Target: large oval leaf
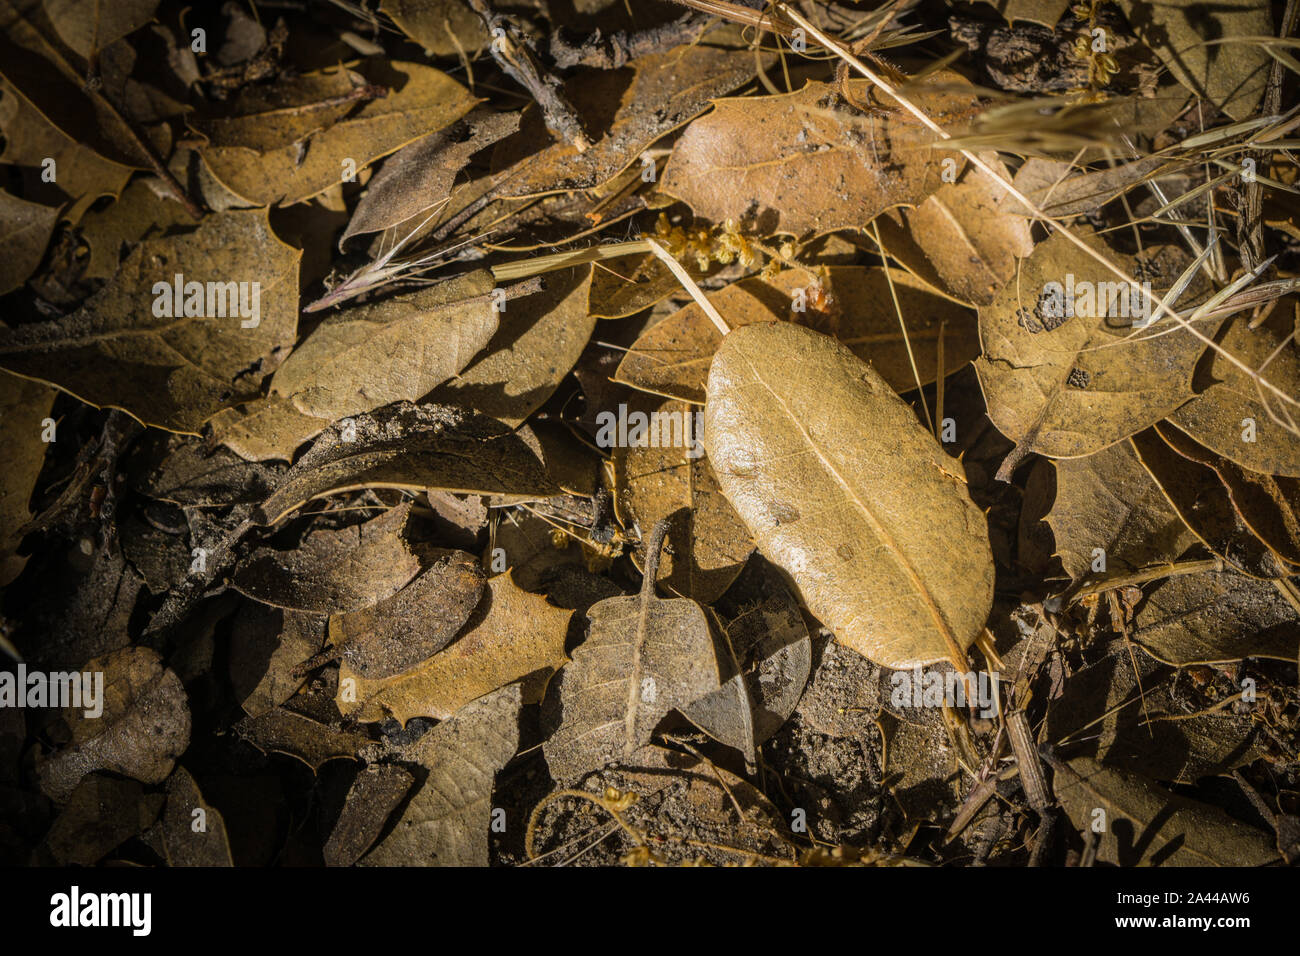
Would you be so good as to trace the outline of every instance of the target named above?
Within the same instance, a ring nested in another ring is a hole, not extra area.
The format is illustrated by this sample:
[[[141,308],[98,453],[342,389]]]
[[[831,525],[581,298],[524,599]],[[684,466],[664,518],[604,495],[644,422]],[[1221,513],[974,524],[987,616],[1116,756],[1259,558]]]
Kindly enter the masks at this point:
[[[970,499],[960,465],[951,459],[874,369],[828,336],[789,322],[745,326],[727,335],[710,369],[705,417],[705,445],[723,491],[754,536],[762,553],[792,575],[808,607],[848,646],[884,666],[904,669],[945,659],[958,662],[983,627],[992,603],[994,570],[985,517]]]

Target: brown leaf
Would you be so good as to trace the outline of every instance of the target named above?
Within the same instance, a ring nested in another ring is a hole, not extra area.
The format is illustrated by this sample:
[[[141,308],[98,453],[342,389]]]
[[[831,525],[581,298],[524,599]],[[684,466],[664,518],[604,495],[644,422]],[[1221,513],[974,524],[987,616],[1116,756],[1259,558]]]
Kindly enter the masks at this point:
[[[232,586],[247,596],[276,607],[318,613],[343,613],[369,607],[398,592],[420,571],[420,561],[402,535],[411,507],[409,501],[361,524],[339,530],[321,529],[309,533],[300,546],[290,551],[260,548],[239,564],[232,578]]]
[[[1274,400],[1264,402],[1254,381],[1217,352],[1206,354],[1200,369],[1210,383],[1201,393],[1170,415],[1170,420],[1203,445],[1249,470],[1300,478],[1300,437],[1269,414]],[[1300,355],[1294,342],[1286,342],[1294,334],[1296,298],[1281,299],[1264,323],[1252,331],[1248,312],[1230,319],[1217,340],[1224,350],[1254,370],[1263,367],[1263,378],[1291,396],[1300,395]]]
[[[284,707],[278,707],[259,715],[246,717],[232,728],[244,740],[265,753],[275,752],[294,757],[316,772],[327,761],[338,759],[355,759],[358,750],[370,743],[369,738],[362,733],[322,722]]]
[[[404,147],[388,159],[367,186],[339,243],[341,249],[352,236],[378,232],[407,222],[448,200],[457,177],[472,155],[518,129],[519,113],[475,113],[454,124]]]
[[[7,466],[0,475],[0,539],[0,586],[8,585],[22,572],[28,557],[16,553],[23,536],[18,532],[30,519],[29,501],[42,468],[49,445],[42,438],[44,420],[49,416],[57,392],[46,385],[5,374],[0,376],[0,445],[6,449]]]
[[[625,760],[650,740],[657,724],[670,710],[682,708],[721,686],[715,642],[701,607],[691,599],[659,599],[655,594],[657,557],[668,529],[666,519],[654,527],[647,548],[647,566],[640,595],[608,598],[592,605],[587,614],[591,624],[585,641],[574,651],[572,660],[562,672],[559,696],[563,712],[560,726],[543,747],[553,777],[566,786],[612,762]]]
[[[304,126],[321,127],[320,111],[309,108],[314,100],[325,99],[317,84],[304,91],[309,99],[296,105],[302,111],[292,117],[286,129],[274,128],[274,141],[268,142],[264,101],[254,95],[253,102],[239,105],[249,112],[240,118],[250,122],[229,125],[214,132],[215,140],[200,150],[201,158],[218,182],[253,205],[291,204],[315,196],[376,160],[433,131],[448,125],[470,111],[477,102],[466,89],[439,70],[416,63],[393,62],[381,68],[373,60],[364,68],[364,80],[391,88],[387,96],[369,101],[356,112],[330,124],[326,115],[324,128],[304,134]],[[355,82],[344,72],[349,88]],[[352,160],[350,171],[345,161]]]
[[[343,659],[359,676],[369,679],[388,678],[410,669],[444,648],[463,627],[478,604],[484,589],[485,574],[474,557],[464,552],[445,549],[432,549],[431,553],[424,555],[425,569],[401,590],[371,607],[338,616],[331,620],[332,643],[343,648]]]
[[[947,456],[878,373],[828,336],[788,323],[751,325],[729,333],[714,359],[709,378],[705,443],[721,488],[752,533],[761,552],[792,575],[808,608],[845,644],[879,664],[900,669],[947,659],[958,663],[986,623],[992,600],[994,570],[985,517],[970,499],[960,464]]]
[[[750,763],[756,761],[756,748],[772,737],[794,711],[810,675],[812,659],[811,640],[797,604],[787,592],[772,595],[764,604],[740,615],[726,625],[726,635],[740,670],[719,689],[683,708],[682,714],[718,741],[742,751]]]
[[[341,812],[323,848],[323,858],[326,866],[351,866],[369,849],[380,835],[387,819],[410,790],[415,778],[401,767],[389,764],[367,765],[358,773],[346,795]]]
[[[1150,593],[1137,611],[1131,636],[1158,660],[1179,666],[1234,661],[1249,657],[1295,660],[1300,654],[1300,615],[1274,584],[1229,571],[1170,577]]]
[[[162,794],[147,794],[139,782],[95,773],[85,777],[72,793],[45,837],[44,847],[60,866],[92,866],[129,839],[143,833],[157,818],[163,804]]]
[[[893,206],[919,204],[942,184],[942,158],[952,157],[958,170],[965,164],[959,154],[934,147],[935,135],[905,112],[869,115],[839,99],[832,84],[810,81],[800,91],[782,95],[718,100],[712,113],[692,123],[677,143],[664,175],[663,190],[690,205],[696,214],[719,224],[729,219],[750,222],[757,230],[803,236],[862,226]],[[950,71],[909,91],[909,99],[951,133],[974,115],[974,88],[962,88]],[[860,103],[867,94],[869,83],[852,79],[847,88]]]
[[[1067,762],[1048,757],[1055,774],[1054,791],[1077,830],[1091,831],[1098,809],[1105,813],[1105,829],[1101,831],[1097,854],[1099,861],[1126,866],[1259,866],[1277,860],[1277,851],[1262,833],[1234,819],[1217,808],[1176,795],[1139,774],[1105,766],[1083,756]]]
[[[604,134],[582,153],[568,143],[555,142],[534,155],[536,145],[549,139],[537,108],[526,109],[520,132],[497,145],[492,166],[499,171],[518,163],[500,187],[503,195],[516,197],[592,188],[606,182],[634,163],[653,142],[706,110],[711,99],[729,92],[749,81],[755,75],[756,53],[697,44],[639,57],[617,71],[578,68],[563,90],[576,111],[593,131]]]
[[[58,218],[58,208],[27,201],[0,189],[0,296],[23,285],[40,264]]]
[[[1016,259],[1028,256],[1034,247],[1029,223],[1000,209],[998,203],[1006,194],[983,170],[969,167],[958,182],[944,183],[918,206],[892,212],[879,220],[882,241],[888,253],[929,283],[972,306],[989,305],[997,290],[1014,274]],[[1007,175],[995,153],[980,156],[993,168]],[[869,230],[863,235],[874,243],[874,234]],[[905,318],[913,314],[904,309]]]
[[[70,706],[63,711],[63,719],[70,731],[69,742],[53,754],[38,761],[37,771],[43,791],[59,802],[67,800],[85,775],[100,769],[128,776],[147,784],[161,784],[172,771],[176,757],[189,746],[191,723],[186,693],[178,677],[164,665],[157,652],[143,647],[130,647],[87,662],[82,675],[102,673],[102,714],[88,717],[84,706]]]
[[[1232,506],[1250,531],[1254,534],[1277,556],[1290,565],[1300,566],[1300,479],[1262,474],[1245,469],[1230,460],[1217,455],[1197,442],[1176,426],[1166,422],[1156,426],[1156,431],[1178,454],[1212,468],[1227,490]]]
[[[150,160],[141,141],[120,111],[98,88],[86,85],[84,70],[65,55],[68,51],[57,38],[41,0],[0,0],[0,72],[12,87],[50,122],[69,137],[88,146],[104,158],[116,164],[142,169],[150,167]]]
[[[1126,286],[1058,234],[1038,245],[988,307],[980,308],[980,332],[985,353],[975,363],[993,424],[1018,444],[997,475],[1004,480],[1028,451],[1050,457],[1071,458],[1093,453],[1155,423],[1191,396],[1192,370],[1205,346],[1187,330],[1176,326],[1166,317],[1141,330],[1131,327],[1135,317],[1141,321],[1144,300],[1133,301]],[[1176,246],[1149,246],[1141,257],[1119,255],[1098,246],[1129,275],[1150,283],[1154,297],[1173,285],[1191,260]],[[1199,271],[1176,304],[1180,310],[1195,302],[1207,285]],[[1215,320],[1203,320],[1196,325],[1205,336],[1214,332]],[[1076,301],[1068,302],[1072,282]]]
[[[513,431],[493,419],[443,406],[398,402],[370,414],[361,415],[330,427],[287,473],[274,494],[255,511],[256,521],[271,524],[310,499],[340,491],[366,487],[402,488],[415,491],[433,488],[463,493],[512,493],[542,497],[558,492],[532,449]]]
[[[1227,488],[1212,468],[1182,456],[1169,445],[1157,429],[1152,428],[1133,436],[1131,441],[1141,463],[1159,486],[1167,499],[1184,522],[1209,549],[1236,569],[1251,576],[1268,578],[1285,576],[1295,571],[1263,542],[1255,534],[1233,507]]]
[[[731,328],[783,318],[831,333],[863,360],[869,361],[895,390],[903,392],[935,381],[937,371],[936,341],[943,326],[945,374],[951,373],[979,354],[978,332],[969,312],[905,272],[874,267],[828,267],[825,278],[804,270],[785,270],[770,279],[753,277],[728,285],[707,297]],[[698,304],[691,303],[648,329],[636,341],[617,368],[615,380],[651,393],[698,403],[704,402],[709,365],[722,337]],[[819,299],[827,301],[824,311],[817,308]],[[900,311],[907,331],[899,326]]]
[[[656,405],[653,401],[631,404],[632,411],[644,410],[664,422],[675,421],[682,426],[677,432],[684,441],[663,440],[657,445],[618,446],[613,449],[615,511],[626,528],[652,529],[659,521],[688,508],[668,532],[671,550],[659,563],[659,582],[675,593],[707,604],[718,599],[736,577],[755,548],[748,531],[721,491],[700,443],[696,425],[701,415],[694,406],[669,400]],[[632,555],[639,567],[645,568],[647,558],[643,541]]]
[[[275,238],[264,210],[212,214],[190,233],[145,241],[127,258],[115,279],[71,316],[0,332],[0,365],[25,377],[40,378],[93,405],[123,409],[142,422],[175,431],[194,432],[222,408],[256,396],[260,379],[248,373],[295,340],[299,252]],[[184,284],[207,284],[207,297],[185,298],[184,315],[174,315],[175,276],[182,275]],[[241,300],[251,314],[244,317],[237,305]],[[247,283],[231,296],[233,283]]]
[[[301,414],[332,421],[400,401],[416,401],[465,368],[492,339],[498,328],[498,317],[490,296],[495,283],[487,269],[415,292],[344,310],[329,316],[279,367],[271,383],[271,395],[288,397]]]
[[[514,683],[472,703],[422,737],[404,756],[427,767],[428,777],[408,803],[389,835],[361,861],[364,866],[488,866],[489,831],[492,815],[491,797],[496,773],[515,755],[519,745],[520,688]]]
[[[168,780],[166,803],[162,818],[162,838],[169,866],[202,867],[233,866],[225,822],[219,810],[206,803],[196,781],[184,767],[178,766]]]
[[[100,0],[44,0],[45,10],[62,40],[82,57],[88,58],[152,20],[159,0],[116,0],[107,4]]]
[[[515,428],[548,399],[577,361],[590,337],[596,321],[587,312],[588,289],[591,279],[590,266],[548,275],[545,291],[509,301],[500,315],[500,328],[487,344],[484,354],[428,397],[432,401],[464,406],[493,417]]]
[[[483,598],[458,637],[450,644],[410,670],[385,678],[369,679],[359,674],[345,657],[341,666],[338,705],[344,714],[364,723],[393,718],[405,723],[417,715],[446,719],[470,702],[531,674],[556,670],[565,662],[564,645],[571,611],[556,608],[541,597],[522,591],[507,573],[489,579]]]
[[[102,196],[116,197],[121,193],[132,173],[132,167],[113,162],[78,140],[75,131],[70,135],[49,120],[11,85],[0,79],[0,128],[5,134],[4,150],[0,155],[0,161],[9,165],[11,174],[18,178],[23,196],[46,205],[63,205],[62,217],[75,225],[95,201]],[[48,160],[53,161],[55,183],[45,182]]]
[[[231,625],[229,671],[235,694],[245,712],[256,717],[288,701],[303,686],[305,678],[294,674],[296,665],[317,653],[325,642],[326,616],[283,609],[247,601],[241,608]]]
[[[1046,519],[1055,536],[1056,550],[1067,573],[1077,582],[1093,573],[1099,557],[1105,562],[1098,573],[1138,569],[1157,562],[1175,560],[1197,541],[1138,459],[1129,443],[1119,443],[1089,456],[1055,461],[1057,497]]]

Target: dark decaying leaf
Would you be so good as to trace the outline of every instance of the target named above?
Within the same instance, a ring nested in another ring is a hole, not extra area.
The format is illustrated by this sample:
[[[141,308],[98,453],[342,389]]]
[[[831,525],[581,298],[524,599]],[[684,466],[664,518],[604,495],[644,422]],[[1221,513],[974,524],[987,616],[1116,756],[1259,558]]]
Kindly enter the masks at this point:
[[[325,614],[344,613],[369,607],[394,594],[407,585],[420,570],[420,560],[402,534],[412,507],[408,501],[366,522],[340,530],[321,529],[308,534],[297,549],[284,551],[266,547],[252,553],[236,570],[231,582],[238,591],[274,607]]]
[[[347,793],[342,810],[323,848],[323,857],[327,866],[351,866],[374,844],[389,816],[410,790],[414,778],[408,771],[394,764],[376,764],[367,766],[358,773]]]
[[[609,598],[593,605],[588,611],[590,626],[587,636],[561,674],[559,693],[563,713],[559,729],[545,742],[544,751],[551,774],[566,785],[609,763],[624,760],[649,742],[657,724],[670,710],[680,709],[721,686],[716,646],[705,615],[697,603],[687,598],[661,599],[655,595],[657,557],[669,528],[667,518],[655,526],[646,549],[647,561],[640,595]]]
[[[1101,833],[1096,857],[1101,861],[1124,866],[1259,866],[1275,861],[1278,853],[1267,836],[1232,818],[1219,809],[1169,792],[1145,776],[1102,765],[1088,757],[1078,757],[1067,762],[1050,758],[1055,777],[1052,788],[1078,831],[1091,831],[1098,809],[1104,813],[1105,828]]]
[[[63,719],[68,729],[68,742],[50,755],[38,761],[37,770],[43,790],[58,802],[67,800],[84,776],[102,769],[133,778],[145,784],[161,784],[171,772],[176,758],[190,743],[191,720],[186,693],[178,677],[166,667],[156,651],[133,646],[87,662],[82,674],[102,674],[102,713],[87,717],[86,699],[63,710]]]
[[[169,865],[174,866],[233,866],[224,818],[217,809],[206,803],[196,781],[184,767],[178,766],[168,780],[166,802],[162,817],[162,837]]]
[[[416,491],[432,488],[463,493],[508,493],[543,496],[558,492],[533,451],[512,430],[493,419],[449,407],[400,402],[371,414],[359,415],[326,431],[288,472],[272,496],[254,512],[260,523],[273,523],[309,499],[339,491],[367,487],[403,488]]]
[[[474,557],[464,552],[445,549],[437,549],[424,556],[426,567],[417,577],[395,594],[370,607],[340,615],[331,622],[332,641],[344,648],[343,657],[358,675],[370,679],[389,677],[409,669],[445,647],[466,622],[477,605],[484,588],[484,572]]]
[[[364,733],[320,721],[284,707],[278,707],[258,715],[246,717],[237,723],[234,728],[239,737],[266,753],[278,753],[294,757],[316,772],[327,761],[339,759],[355,759],[359,750],[371,741]]]
[[[1227,570],[1171,577],[1153,590],[1137,611],[1132,637],[1156,658],[1177,665],[1230,661],[1259,656],[1291,661],[1300,657],[1300,616],[1278,585]]]
[[[780,593],[726,624],[726,638],[739,670],[719,689],[683,708],[681,713],[715,739],[741,751],[752,763],[757,747],[763,744],[784,724],[797,705],[811,672],[812,646],[805,623],[794,599],[787,593]]]

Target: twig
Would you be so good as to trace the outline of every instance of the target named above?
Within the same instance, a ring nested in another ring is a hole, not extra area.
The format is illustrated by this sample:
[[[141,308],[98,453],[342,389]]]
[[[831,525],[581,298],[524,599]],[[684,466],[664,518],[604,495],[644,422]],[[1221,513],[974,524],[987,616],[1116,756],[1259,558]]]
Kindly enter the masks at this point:
[[[527,89],[541,109],[548,129],[581,152],[593,145],[585,133],[575,111],[562,92],[560,80],[545,69],[532,49],[530,42],[510,18],[494,12],[486,0],[469,0],[470,5],[483,21],[492,38],[489,49],[492,56],[504,72]]]

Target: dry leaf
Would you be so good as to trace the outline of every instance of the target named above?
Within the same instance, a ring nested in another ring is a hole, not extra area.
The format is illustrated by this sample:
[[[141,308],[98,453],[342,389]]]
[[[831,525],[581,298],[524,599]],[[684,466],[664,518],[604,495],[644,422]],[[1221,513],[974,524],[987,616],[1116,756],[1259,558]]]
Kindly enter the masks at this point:
[[[1274,584],[1229,571],[1170,577],[1151,592],[1137,611],[1131,636],[1157,659],[1177,666],[1234,661],[1252,656],[1293,661],[1300,657],[1300,615]]]
[[[92,660],[82,668],[83,682],[87,674],[102,673],[102,714],[87,717],[87,702],[83,694],[82,706],[69,706],[62,713],[70,732],[69,742],[51,755],[38,760],[37,772],[42,790],[59,802],[66,801],[84,776],[100,769],[131,777],[145,784],[160,784],[171,774],[176,757],[190,745],[191,720],[186,693],[178,677],[166,667],[155,650],[132,646]]]
[[[656,406],[648,401],[630,406],[660,416],[659,421],[676,421],[682,425],[684,441],[613,449],[615,510],[625,528],[650,529],[661,520],[689,508],[669,530],[670,553],[664,555],[659,564],[659,582],[674,592],[707,604],[718,599],[736,577],[755,548],[748,531],[722,493],[691,423],[699,421],[699,411],[684,402],[665,401]],[[640,568],[646,567],[644,541],[632,555]]]
[[[659,599],[655,594],[657,558],[667,532],[667,520],[656,525],[647,545],[647,566],[640,595],[608,598],[592,605],[588,611],[590,630],[561,674],[559,696],[563,713],[559,729],[544,743],[544,752],[553,777],[567,787],[611,762],[626,761],[639,748],[648,744],[657,724],[670,710],[679,709],[721,687],[715,642],[701,607],[691,599]]]
[[[1282,560],[1300,570],[1300,480],[1282,476],[1274,476],[1246,470],[1228,459],[1220,457],[1195,441],[1175,426],[1166,422],[1156,426],[1157,433],[1180,455],[1212,468],[1226,489],[1233,507],[1248,529]]]
[[[1129,443],[1119,443],[1087,457],[1053,461],[1056,473],[1056,499],[1046,519],[1055,537],[1056,550],[1069,577],[1078,582],[1094,573],[1132,571],[1157,562],[1174,560],[1197,541],[1141,464]]]
[[[48,382],[90,404],[123,409],[142,422],[175,431],[195,432],[220,409],[256,396],[260,379],[248,372],[269,360],[274,351],[292,344],[296,332],[299,252],[277,240],[264,211],[211,214],[191,233],[144,241],[124,262],[116,278],[75,313],[63,318],[0,332],[0,365],[19,374]],[[182,315],[175,316],[177,275],[185,286],[201,282],[205,293],[193,298],[186,291]]]
[[[1277,851],[1266,836],[1214,807],[1188,799],[1161,788],[1145,776],[1099,764],[1090,758],[1079,757],[1067,762],[1048,757],[1055,774],[1053,789],[1077,830],[1091,830],[1097,809],[1105,813],[1106,828],[1101,833],[1096,857],[1103,862],[1127,866],[1260,866],[1277,860]]]
[[[994,570],[985,517],[970,499],[960,464],[948,456],[874,369],[829,337],[789,323],[751,325],[729,333],[714,359],[709,378],[705,442],[721,488],[749,528],[761,552],[792,575],[808,608],[845,644],[879,664],[902,669],[946,659],[959,662],[986,622],[992,600]]]
[[[43,0],[45,10],[62,40],[82,57],[88,58],[152,20],[159,0],[116,0],[106,3],[101,0]]]
[[[16,554],[22,538],[18,531],[30,520],[29,500],[44,463],[48,444],[43,440],[44,422],[49,415],[57,392],[47,386],[10,375],[0,375],[0,446],[6,449],[7,465],[0,478],[0,586],[8,585],[19,575],[27,562],[27,556]]]
[[[756,762],[756,748],[771,738],[793,713],[811,673],[812,654],[811,639],[797,604],[789,594],[783,591],[726,624],[727,639],[739,669],[721,688],[683,708],[681,713],[715,739],[742,752],[750,763]]]
[[[488,842],[492,811],[491,801],[495,775],[515,754],[519,745],[518,717],[521,704],[519,685],[510,685],[466,706],[463,710],[434,728],[409,749],[405,756],[427,768],[429,776],[409,802],[388,836],[361,863],[370,866],[487,866]]]
[[[476,113],[457,123],[408,145],[386,160],[382,168],[369,183],[338,243],[341,249],[352,236],[377,232],[407,223],[450,198],[454,182],[472,155],[516,130],[519,124],[519,113]]]
[[[1222,0],[1208,7],[1193,0],[1169,0],[1157,4],[1128,0],[1117,1],[1139,39],[1157,54],[1171,74],[1190,91],[1207,99],[1235,119],[1244,119],[1253,113],[1264,92],[1272,59],[1261,45],[1250,43],[1206,44],[1208,39],[1276,36],[1270,8],[1251,0]]]
[[[420,561],[402,535],[412,506],[409,501],[361,524],[338,530],[325,528],[309,533],[297,548],[286,551],[261,547],[240,563],[231,579],[232,586],[248,596],[274,607],[325,614],[350,612],[372,606],[402,589],[420,571]]]
[[[500,328],[486,345],[486,353],[428,397],[432,401],[469,407],[516,428],[547,400],[575,364],[591,336],[596,321],[587,312],[590,266],[548,275],[545,291],[506,302],[500,317]]]
[[[390,764],[367,765],[357,774],[345,798],[342,810],[323,848],[323,858],[326,866],[351,866],[369,849],[380,835],[387,819],[410,790],[415,778],[403,768]]]
[[[565,661],[564,645],[571,611],[553,607],[544,598],[522,591],[508,573],[489,579],[483,598],[456,640],[414,668],[387,678],[367,679],[355,671],[346,657],[340,668],[339,710],[356,721],[371,722],[394,718],[404,723],[419,715],[445,720],[471,701],[536,672],[557,670]]]
[[[58,218],[59,208],[23,200],[0,189],[0,296],[23,285],[40,264]]]
[[[346,72],[301,78],[305,101],[278,111],[290,118],[284,127],[269,127],[265,121],[268,104],[254,93],[236,105],[236,117],[247,122],[230,122],[210,131],[212,141],[199,152],[216,181],[253,205],[293,204],[316,195],[362,170],[365,166],[415,140],[452,123],[470,111],[477,102],[466,89],[439,70],[416,63],[393,62],[381,70],[372,60],[362,78]],[[328,99],[327,92],[334,87],[326,78],[342,77],[349,89],[366,81],[388,87],[391,91],[382,98],[371,100],[354,113],[322,128],[320,111],[310,108],[315,99]]]
[[[251,716],[261,715],[286,702],[304,685],[305,678],[294,674],[295,666],[319,652],[325,641],[326,616],[289,610],[248,602],[242,606],[231,627],[229,669],[230,678],[236,697],[244,711]]]
[[[985,353],[975,363],[993,424],[1018,445],[997,473],[1004,481],[1028,451],[1061,459],[1091,454],[1155,423],[1191,396],[1192,369],[1205,346],[1187,330],[1176,326],[1166,317],[1141,330],[1132,328],[1135,309],[1141,322],[1143,299],[1130,300],[1130,289],[1058,234],[1038,245],[988,307],[980,308],[980,332]],[[1148,246],[1140,258],[1120,255],[1099,247],[1135,281],[1150,281],[1154,297],[1173,285],[1191,260],[1174,246]],[[1177,304],[1180,310],[1193,303],[1207,284],[1199,272]],[[1197,326],[1203,335],[1213,334],[1216,322],[1203,319]]]
[[[692,123],[677,143],[662,180],[666,192],[688,203],[696,214],[717,223],[742,220],[761,233],[778,232],[800,236],[862,226],[893,206],[919,204],[942,184],[943,158],[952,158],[957,172],[965,163],[959,154],[932,146],[937,137],[909,115],[900,111],[871,116],[841,100],[832,84],[810,81],[800,91],[781,95],[717,100],[713,112]],[[909,91],[909,99],[950,133],[956,131],[974,115],[975,91],[946,88],[957,81],[953,73],[946,73]],[[870,84],[864,80],[850,80],[847,88],[859,103],[865,100]]]
[[[785,270],[770,279],[751,277],[729,285],[707,297],[731,328],[785,318],[832,334],[861,358],[870,362],[896,391],[906,391],[933,382],[937,372],[937,338],[943,329],[945,373],[954,371],[979,354],[978,331],[968,311],[902,270],[873,267],[827,267],[825,277],[805,270]],[[614,379],[650,393],[700,403],[704,401],[709,365],[722,339],[719,330],[696,303],[691,303],[649,328],[636,341],[620,363]],[[897,316],[902,312],[906,334]]]
[[[972,167],[956,182],[943,184],[918,206],[895,211],[880,219],[881,238],[886,252],[929,283],[971,306],[989,305],[997,291],[1014,273],[1016,259],[1030,255],[1034,245],[1029,223],[1000,209],[999,202],[1006,193],[982,170]],[[983,154],[979,157],[1005,178],[1009,178],[996,154]],[[874,233],[868,230],[864,238],[874,243]],[[905,318],[914,315],[904,308]]]
[[[167,783],[167,798],[161,822],[163,844],[169,866],[192,867],[199,866],[222,867],[234,866],[224,819],[217,809],[206,803],[196,781],[184,767],[177,766]]]
[[[371,607],[338,616],[331,620],[331,638],[334,645],[342,648],[343,659],[359,676],[369,679],[387,678],[408,670],[444,648],[463,627],[478,604],[484,589],[485,575],[476,558],[464,552],[445,549],[433,549],[424,557],[425,569],[401,590]]]
[[[457,279],[414,292],[343,310],[328,317],[279,367],[271,383],[271,395],[288,397],[301,414],[332,421],[400,401],[416,401],[466,367],[491,340],[499,325],[490,294],[496,284],[487,270],[478,270]]]
[[[12,86],[0,79],[0,130],[4,131],[5,143],[0,159],[21,182],[23,195],[46,205],[64,205],[62,217],[75,225],[100,196],[119,196],[133,171],[130,166],[113,162],[77,140],[76,130],[69,134],[50,121]],[[45,182],[48,161],[52,161],[56,179],[53,183]]]
[[[265,753],[280,753],[296,758],[315,772],[326,762],[337,759],[355,759],[359,749],[370,743],[369,738],[362,733],[322,722],[284,707],[278,707],[259,715],[246,717],[233,726],[234,731],[244,740]]]
[[[1285,562],[1258,538],[1233,507],[1227,488],[1212,468],[1182,456],[1171,447],[1155,428],[1133,435],[1131,442],[1143,466],[1153,478],[1182,520],[1209,549],[1239,571],[1255,577],[1272,578],[1294,573],[1296,569]]]
[[[1300,437],[1269,414],[1275,400],[1263,401],[1258,387],[1246,373],[1233,366],[1218,352],[1209,352],[1198,368],[1198,380],[1202,370],[1209,383],[1205,390],[1169,416],[1171,421],[1204,446],[1252,471],[1300,478]],[[1289,395],[1300,395],[1300,358],[1295,343],[1285,341],[1294,335],[1296,299],[1289,298],[1279,301],[1270,316],[1257,328],[1251,331],[1249,312],[1229,319],[1218,340],[1223,349],[1252,369],[1264,368],[1263,378]]]
[[[512,430],[490,418],[443,406],[399,402],[370,414],[360,415],[330,427],[292,467],[274,493],[254,514],[259,523],[271,524],[310,499],[340,491],[368,487],[400,488],[415,491],[433,488],[462,493],[511,493],[543,497],[558,492],[532,449]]]
[[[530,106],[525,112],[520,132],[498,144],[493,159],[494,170],[513,166],[500,188],[503,195],[517,197],[592,188],[609,180],[634,163],[653,142],[706,110],[711,99],[730,92],[748,81],[755,75],[756,53],[700,45],[683,46],[637,58],[617,71],[595,71],[579,68],[564,90],[575,111],[603,135],[582,153],[568,143],[556,142],[536,154],[536,144],[549,138],[537,108]]]

